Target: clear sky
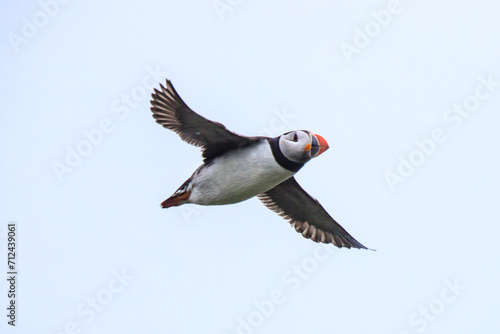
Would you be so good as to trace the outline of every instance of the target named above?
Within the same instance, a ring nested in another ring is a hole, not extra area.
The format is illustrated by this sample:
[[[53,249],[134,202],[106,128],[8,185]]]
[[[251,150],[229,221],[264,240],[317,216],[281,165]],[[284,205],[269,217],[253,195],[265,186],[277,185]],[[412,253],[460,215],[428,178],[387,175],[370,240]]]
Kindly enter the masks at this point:
[[[16,328],[7,324],[8,281],[1,279],[1,333],[223,333],[316,333],[389,334],[498,332],[499,268],[499,214],[500,34],[499,5],[492,1],[250,1],[246,0],[162,1],[28,1],[1,3],[0,38],[1,89],[0,150],[0,263],[7,264],[7,223],[16,223]],[[199,149],[183,142],[173,133],[156,124],[149,111],[151,90],[169,77],[186,104],[202,115],[244,135],[277,135],[293,129],[306,129],[325,137],[331,148],[296,174],[298,182],[328,210],[357,240],[376,251],[338,249],[331,245],[324,247],[302,237],[255,198],[235,205],[216,207],[187,206],[162,210],[159,204],[172,194],[202,162]],[[2,277],[8,277],[6,265],[1,265]]]

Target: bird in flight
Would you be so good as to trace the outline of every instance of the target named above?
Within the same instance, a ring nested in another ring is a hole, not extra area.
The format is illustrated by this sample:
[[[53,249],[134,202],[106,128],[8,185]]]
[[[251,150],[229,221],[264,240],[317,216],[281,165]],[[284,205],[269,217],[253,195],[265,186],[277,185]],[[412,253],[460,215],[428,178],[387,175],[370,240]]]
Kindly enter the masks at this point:
[[[173,195],[160,204],[165,208],[191,203],[202,205],[223,205],[237,203],[255,196],[267,207],[286,219],[304,237],[320,243],[331,243],[338,247],[368,249],[353,237],[329,215],[319,202],[302,189],[293,176],[310,160],[325,152],[329,147],[325,139],[319,135],[303,130],[290,131],[274,138],[260,136],[250,137],[239,135],[228,130],[222,124],[206,119],[189,108],[180,97],[169,80],[166,80],[166,87],[160,84],[161,90],[154,89],[151,102],[153,116],[160,125],[175,132],[186,142],[202,149],[203,163],[179,188]]]

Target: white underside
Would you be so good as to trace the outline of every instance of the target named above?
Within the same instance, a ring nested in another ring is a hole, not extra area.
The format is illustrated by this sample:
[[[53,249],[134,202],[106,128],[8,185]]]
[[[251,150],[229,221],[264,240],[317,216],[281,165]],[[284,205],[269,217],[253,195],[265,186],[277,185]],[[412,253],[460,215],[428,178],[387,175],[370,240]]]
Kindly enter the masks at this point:
[[[217,205],[230,204],[240,202],[255,196],[272,188],[294,175],[294,173],[281,167],[274,159],[269,143],[266,140],[256,145],[228,152],[228,153],[214,159],[210,165],[201,169],[194,174],[191,183],[193,187],[188,202],[203,205]]]

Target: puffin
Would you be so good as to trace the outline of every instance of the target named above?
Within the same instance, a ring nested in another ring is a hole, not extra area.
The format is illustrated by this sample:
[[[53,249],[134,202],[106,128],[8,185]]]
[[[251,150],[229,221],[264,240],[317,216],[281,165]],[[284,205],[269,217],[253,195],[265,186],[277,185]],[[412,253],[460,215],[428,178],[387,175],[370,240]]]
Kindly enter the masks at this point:
[[[164,87],[160,82],[160,90],[154,88],[151,103],[151,111],[156,122],[179,135],[181,139],[188,143],[201,148],[203,163],[171,196],[161,203],[161,208],[168,208],[190,203],[201,205],[226,205],[241,202],[256,196],[266,207],[275,212],[289,222],[294,229],[304,237],[318,243],[332,244],[340,248],[369,249],[353,238],[339,223],[334,220],[317,200],[309,195],[297,182],[294,176],[307,162],[325,152],[329,147],[327,141],[321,136],[305,130],[293,130],[274,138],[262,136],[248,137],[227,130],[223,124],[206,119],[188,107],[173,87],[171,81],[167,79]]]

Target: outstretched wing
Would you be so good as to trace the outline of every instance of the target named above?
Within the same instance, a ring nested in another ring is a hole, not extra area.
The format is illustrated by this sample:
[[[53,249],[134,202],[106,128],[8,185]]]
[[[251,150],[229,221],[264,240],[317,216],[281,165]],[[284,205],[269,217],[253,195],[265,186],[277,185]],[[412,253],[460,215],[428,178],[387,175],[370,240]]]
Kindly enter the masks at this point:
[[[151,102],[152,105],[151,110],[156,121],[164,127],[177,133],[182,139],[188,143],[202,148],[205,161],[209,160],[229,150],[248,145],[259,140],[259,138],[242,136],[234,133],[226,129],[224,125],[209,120],[199,115],[189,108],[180,97],[175,90],[171,83],[167,78],[166,83],[166,88],[160,83],[161,91],[154,89]]]
[[[330,216],[317,200],[313,198],[303,190],[293,176],[277,186],[258,196],[265,206],[274,211],[290,222],[297,232],[301,233],[306,238],[308,238],[316,242],[331,243],[340,248],[343,247],[351,248],[368,249],[356,240]]]

